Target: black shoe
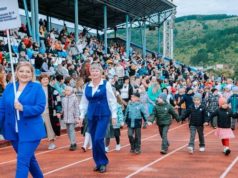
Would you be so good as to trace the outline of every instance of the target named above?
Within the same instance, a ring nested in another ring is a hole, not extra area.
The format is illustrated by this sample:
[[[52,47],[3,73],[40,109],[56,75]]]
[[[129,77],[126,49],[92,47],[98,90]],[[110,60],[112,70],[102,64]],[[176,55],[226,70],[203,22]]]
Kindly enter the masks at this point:
[[[69,150],[71,151],[75,151],[77,148],[77,144],[71,144]]]
[[[135,150],[135,154],[140,154],[141,152],[141,150],[137,149]]]
[[[106,166],[105,165],[101,165],[99,171],[101,173],[107,172],[106,171]]]
[[[74,147],[74,145],[72,143],[69,148],[70,151],[72,151]]]
[[[92,170],[96,172],[99,171],[100,171],[100,167],[97,167],[97,166]]]
[[[131,148],[130,153],[134,153],[135,151],[136,150],[132,149]]]
[[[163,154],[167,154],[167,151],[165,150],[161,150],[160,153]]]
[[[81,149],[84,151],[82,152],[86,152],[86,148],[82,146]]]
[[[230,149],[226,149],[225,154],[226,155],[228,156],[231,152],[231,150]]]

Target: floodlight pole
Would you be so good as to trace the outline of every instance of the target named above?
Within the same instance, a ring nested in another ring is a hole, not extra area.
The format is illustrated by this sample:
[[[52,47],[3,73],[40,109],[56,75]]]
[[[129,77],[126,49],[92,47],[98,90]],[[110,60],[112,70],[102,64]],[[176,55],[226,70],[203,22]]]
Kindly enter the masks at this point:
[[[24,8],[26,17],[27,23],[29,34],[31,36],[32,36],[32,32],[31,25],[29,17],[29,14],[27,5],[26,0],[23,0]]]
[[[78,40],[79,33],[78,28],[78,0],[73,1],[76,3],[74,3],[75,9],[75,25],[74,23],[75,29],[75,41],[77,44]]]
[[[31,0],[31,15],[32,29],[32,35],[33,41],[36,41],[36,37],[35,32],[36,34],[36,30],[35,27],[36,29],[35,22],[35,7],[34,3],[35,5],[35,0]]]
[[[176,10],[174,7],[170,22],[170,27],[171,29],[170,34],[171,38],[169,39],[171,40],[170,43],[171,47],[170,56],[172,60],[174,57],[174,33],[175,23],[174,25],[175,21],[175,18]]]
[[[37,44],[40,45],[39,30],[39,11],[38,0],[35,0],[35,5],[34,3],[35,7],[35,26],[36,34],[35,32],[36,40]]]
[[[126,50],[127,58],[129,58],[129,50],[130,46],[129,41],[129,17],[130,16],[126,15]]]
[[[104,49],[105,47],[104,51],[105,49],[104,54],[107,54],[107,50],[108,46],[107,41],[107,7],[108,6],[104,5]]]

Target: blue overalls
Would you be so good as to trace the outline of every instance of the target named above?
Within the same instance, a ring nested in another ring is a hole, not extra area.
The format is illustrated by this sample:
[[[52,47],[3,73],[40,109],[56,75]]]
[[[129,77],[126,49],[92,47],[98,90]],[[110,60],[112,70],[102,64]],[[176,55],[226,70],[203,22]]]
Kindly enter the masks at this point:
[[[111,112],[108,103],[107,99],[106,86],[106,80],[104,80],[102,85],[100,85],[94,95],[92,97],[92,87],[87,84],[86,87],[85,91],[85,95],[89,103],[88,104],[88,108],[87,112],[88,122],[89,131],[91,135],[93,148],[93,157],[97,167],[99,167],[102,165],[107,165],[108,163],[108,159],[105,152],[104,137],[105,139],[106,132],[111,116]]]

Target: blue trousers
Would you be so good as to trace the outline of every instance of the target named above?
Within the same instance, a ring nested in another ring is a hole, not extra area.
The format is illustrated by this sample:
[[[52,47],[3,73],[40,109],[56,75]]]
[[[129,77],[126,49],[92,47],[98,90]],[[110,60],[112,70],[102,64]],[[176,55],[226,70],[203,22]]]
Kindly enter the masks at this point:
[[[107,165],[108,163],[109,162],[105,152],[105,147],[104,140],[109,122],[109,117],[93,117],[93,119],[88,121],[89,132],[90,132],[92,140],[92,144],[93,158],[95,162],[97,167],[99,167],[102,165]]]
[[[14,149],[17,154],[17,159],[16,174],[15,178],[28,178],[28,174],[29,170],[30,172],[33,177],[34,178],[42,178],[44,177],[38,163],[34,154],[34,153],[40,142],[40,140],[29,142],[20,142],[17,140],[11,141],[12,144]]]

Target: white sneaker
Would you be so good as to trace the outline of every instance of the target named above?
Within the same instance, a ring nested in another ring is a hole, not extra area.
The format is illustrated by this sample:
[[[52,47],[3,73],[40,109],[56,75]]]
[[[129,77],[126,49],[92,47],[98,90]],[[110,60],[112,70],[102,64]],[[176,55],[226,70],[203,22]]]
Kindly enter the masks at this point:
[[[0,135],[0,140],[4,140],[4,139],[3,135]]]
[[[187,147],[189,153],[192,154],[193,154],[194,151],[193,147]]]
[[[105,152],[109,152],[109,147],[105,147]]]
[[[48,147],[49,150],[52,150],[56,148],[56,145],[54,143],[50,143]]]
[[[200,152],[204,152],[205,151],[205,147],[200,147],[199,150]]]
[[[122,148],[121,147],[120,144],[117,144],[115,150],[118,151]]]

